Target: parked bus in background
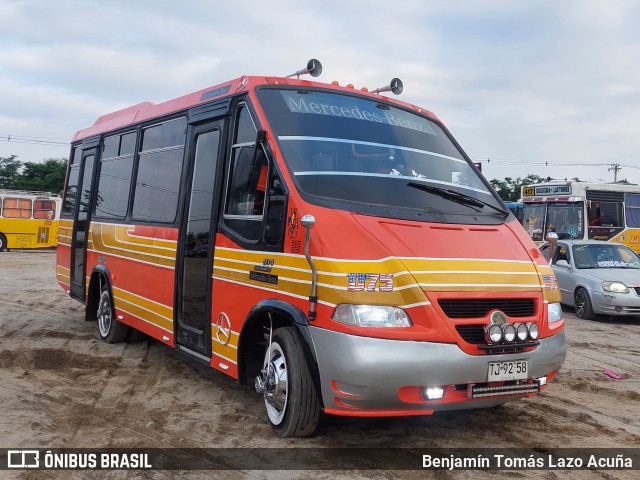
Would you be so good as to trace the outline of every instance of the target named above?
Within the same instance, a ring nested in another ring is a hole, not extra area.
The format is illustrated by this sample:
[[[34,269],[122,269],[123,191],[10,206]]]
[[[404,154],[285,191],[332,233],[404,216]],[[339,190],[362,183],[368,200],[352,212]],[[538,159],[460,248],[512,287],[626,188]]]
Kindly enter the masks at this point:
[[[61,206],[61,196],[52,194],[48,192],[38,192],[15,190],[2,190],[0,192],[0,252],[13,248],[23,249],[34,248],[55,247],[57,243],[58,224]]]
[[[306,73],[319,74],[319,62],[314,60],[290,77],[245,76],[159,104],[142,103],[103,116],[74,135],[65,189],[57,263],[57,281],[72,297],[86,304],[86,319],[97,320],[99,335],[108,343],[124,341],[132,327],[250,386],[262,396],[269,422],[280,436],[304,436],[314,432],[321,413],[359,417],[425,415],[441,410],[489,407],[538,393],[546,387],[564,361],[566,349],[560,294],[550,267],[516,220],[434,113],[379,94],[387,90],[400,92],[400,81],[374,91],[292,78]]]
[[[623,243],[640,254],[640,186],[625,184],[609,184],[568,181],[523,186],[521,190],[521,201],[524,207],[522,224],[535,242],[540,244],[550,231],[557,232],[559,239],[583,239],[608,240]]]

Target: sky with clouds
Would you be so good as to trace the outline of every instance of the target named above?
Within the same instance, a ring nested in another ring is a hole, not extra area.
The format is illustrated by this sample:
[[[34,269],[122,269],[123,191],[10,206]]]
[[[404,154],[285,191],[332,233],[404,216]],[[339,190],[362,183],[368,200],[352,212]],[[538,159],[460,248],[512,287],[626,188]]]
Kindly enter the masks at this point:
[[[404,82],[403,100],[430,109],[441,118],[471,158],[480,163],[486,178],[523,177],[528,174],[597,181],[613,181],[612,164],[621,166],[618,177],[640,184],[640,2],[633,0],[325,0],[316,2],[297,0],[224,2],[211,0],[180,2],[173,0],[0,0],[0,157],[15,155],[24,162],[69,156],[68,142],[75,131],[91,125],[98,116],[145,100],[160,102],[243,75],[286,75],[302,67],[312,56],[322,61],[324,69],[319,80],[372,88],[386,85],[393,76]]]

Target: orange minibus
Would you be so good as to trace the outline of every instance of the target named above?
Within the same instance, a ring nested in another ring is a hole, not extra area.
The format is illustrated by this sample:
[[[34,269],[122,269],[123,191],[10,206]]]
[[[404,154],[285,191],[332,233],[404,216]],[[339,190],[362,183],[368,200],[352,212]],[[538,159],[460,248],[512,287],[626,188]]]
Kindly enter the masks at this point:
[[[320,73],[318,60],[290,76],[244,76],[160,104],[144,102],[103,116],[73,136],[62,211],[57,256],[57,280],[70,296],[86,304],[86,319],[97,320],[99,336],[108,343],[124,341],[133,328],[255,389],[264,400],[267,419],[280,437],[312,435],[322,413],[358,417],[428,415],[437,411],[491,407],[543,391],[565,361],[566,345],[559,290],[551,269],[525,231],[439,119],[426,109],[383,95],[403,89],[400,80],[372,91],[299,78]]]

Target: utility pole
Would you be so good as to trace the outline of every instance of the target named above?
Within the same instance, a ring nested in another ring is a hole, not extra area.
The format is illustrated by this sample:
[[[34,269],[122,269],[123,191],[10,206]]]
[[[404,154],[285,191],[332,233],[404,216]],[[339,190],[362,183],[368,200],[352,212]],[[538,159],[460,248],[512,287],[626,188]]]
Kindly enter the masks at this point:
[[[608,171],[614,171],[614,183],[617,183],[617,175],[618,171],[620,171],[622,167],[620,167],[620,165],[616,163],[617,164],[612,164]]]

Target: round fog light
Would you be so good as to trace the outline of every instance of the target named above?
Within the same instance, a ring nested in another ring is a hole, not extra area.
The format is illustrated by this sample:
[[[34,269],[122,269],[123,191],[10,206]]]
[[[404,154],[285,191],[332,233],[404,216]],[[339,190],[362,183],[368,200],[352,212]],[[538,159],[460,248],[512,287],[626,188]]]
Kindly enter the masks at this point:
[[[515,341],[516,335],[516,327],[512,324],[506,324],[503,326],[504,332],[504,339],[507,343],[511,343]]]
[[[492,324],[487,326],[485,331],[486,335],[486,339],[488,343],[496,344],[501,342],[503,338],[503,331],[500,325]]]
[[[522,342],[526,341],[529,333],[528,330],[527,326],[525,324],[519,323],[520,324],[516,324],[516,327],[517,339]]]
[[[532,322],[531,322],[527,324],[527,325],[529,333],[529,337],[533,340],[537,340],[539,336],[539,328],[537,324]]]

